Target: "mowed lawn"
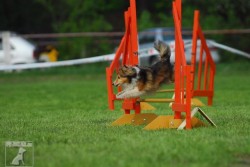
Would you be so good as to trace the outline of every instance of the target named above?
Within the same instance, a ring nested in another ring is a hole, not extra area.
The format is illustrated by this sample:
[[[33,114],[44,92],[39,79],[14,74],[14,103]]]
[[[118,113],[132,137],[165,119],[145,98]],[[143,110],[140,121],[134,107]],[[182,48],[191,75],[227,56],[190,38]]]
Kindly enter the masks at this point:
[[[203,109],[213,120],[217,124],[217,128],[209,126],[205,128],[198,128],[187,131],[168,130],[148,131],[142,130],[143,126],[131,126],[113,127],[109,125],[123,114],[117,102],[115,111],[108,111],[105,74],[105,64],[79,66],[39,70],[32,70],[15,73],[0,73],[0,167],[5,165],[5,141],[34,141],[34,162],[36,167],[70,167],[74,166],[89,167],[99,166],[104,167],[127,167],[131,166],[138,167],[180,166],[215,167],[223,167],[227,166],[244,167],[250,166],[250,61],[237,63],[218,64],[215,82],[215,90],[214,105],[210,107],[203,107]],[[171,114],[171,110],[167,104],[157,104],[156,114]]]

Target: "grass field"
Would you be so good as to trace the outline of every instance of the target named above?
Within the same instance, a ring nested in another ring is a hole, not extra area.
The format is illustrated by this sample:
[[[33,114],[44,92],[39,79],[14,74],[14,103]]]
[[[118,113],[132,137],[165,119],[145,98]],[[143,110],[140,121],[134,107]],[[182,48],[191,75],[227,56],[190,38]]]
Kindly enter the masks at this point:
[[[143,126],[133,126],[113,127],[109,124],[123,114],[119,108],[112,112],[108,110],[107,103],[105,73],[105,64],[91,65],[40,70],[25,71],[20,73],[0,73],[0,139],[1,143],[0,150],[0,167],[5,165],[5,156],[4,141],[34,141],[34,161],[36,167],[64,167],[79,166],[94,167],[98,166],[111,167],[116,166],[127,167],[131,166],[138,167],[180,166],[215,167],[235,166],[240,167],[250,166],[250,62],[244,62],[218,65],[215,83],[215,92],[214,105],[210,107],[203,107],[204,111],[211,117],[218,127],[197,128],[190,131],[162,130],[154,131],[142,131]],[[166,105],[158,104],[156,114],[170,114],[171,110]]]

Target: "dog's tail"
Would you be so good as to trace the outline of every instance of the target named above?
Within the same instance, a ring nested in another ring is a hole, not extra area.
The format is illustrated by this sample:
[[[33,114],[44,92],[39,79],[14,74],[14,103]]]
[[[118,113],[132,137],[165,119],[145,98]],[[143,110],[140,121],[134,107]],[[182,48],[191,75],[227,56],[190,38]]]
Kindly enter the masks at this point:
[[[165,43],[165,42],[158,40],[154,42],[154,47],[159,53],[162,61],[164,59],[170,60],[171,52],[170,46]]]

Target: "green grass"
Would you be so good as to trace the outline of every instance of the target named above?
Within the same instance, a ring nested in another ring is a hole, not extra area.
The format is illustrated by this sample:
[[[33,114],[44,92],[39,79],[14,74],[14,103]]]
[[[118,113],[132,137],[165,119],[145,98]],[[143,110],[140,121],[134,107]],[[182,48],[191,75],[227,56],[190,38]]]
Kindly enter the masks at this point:
[[[4,141],[34,141],[35,166],[57,167],[82,166],[90,167],[101,166],[107,167],[118,166],[127,167],[132,166],[136,167],[145,166],[195,166],[199,167],[206,166],[250,166],[250,62],[233,64],[219,64],[217,68],[214,103],[213,107],[203,107],[204,111],[211,117],[218,127],[197,128],[190,131],[162,130],[154,131],[145,131],[141,129],[145,126],[133,126],[113,127],[109,124],[123,114],[117,103],[116,111],[111,112],[107,108],[107,99],[105,75],[105,64],[91,65],[40,70],[25,71],[20,73],[0,73],[0,139],[1,143],[0,150],[0,166],[4,166]],[[157,114],[172,113],[165,104],[157,104]]]

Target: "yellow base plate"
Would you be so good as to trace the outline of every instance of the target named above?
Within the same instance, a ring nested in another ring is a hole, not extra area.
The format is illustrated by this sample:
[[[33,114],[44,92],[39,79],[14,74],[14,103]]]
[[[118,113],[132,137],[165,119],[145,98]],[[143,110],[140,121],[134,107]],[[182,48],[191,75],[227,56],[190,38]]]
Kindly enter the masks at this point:
[[[206,105],[200,101],[200,100],[196,98],[192,98],[191,101],[191,105],[197,107],[201,107]]]
[[[156,108],[149,104],[145,102],[140,102],[141,111],[142,110],[156,110]]]
[[[174,119],[174,116],[172,115],[168,115],[166,116],[159,116],[155,119],[149,124],[145,127],[144,126],[144,130],[156,130],[163,129],[174,128],[178,128],[180,125],[184,120],[185,119]],[[198,127],[205,126],[205,124],[197,118],[195,117],[193,117],[191,121],[192,127]]]
[[[112,126],[129,125],[146,125],[153,121],[156,117],[157,119],[157,115],[152,113],[145,113],[141,114],[126,114],[119,118],[111,124]]]

